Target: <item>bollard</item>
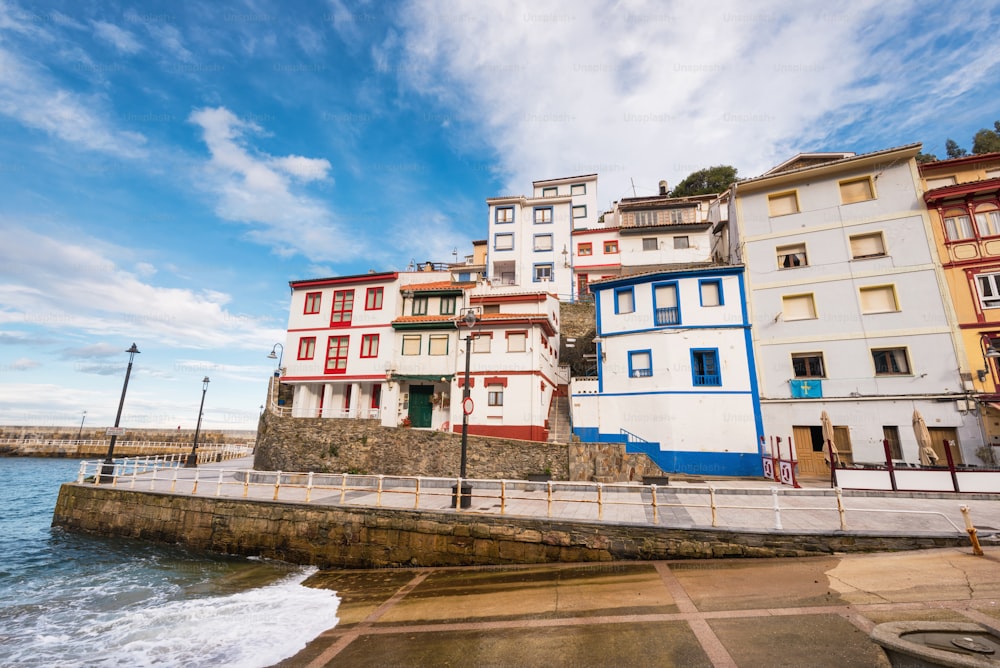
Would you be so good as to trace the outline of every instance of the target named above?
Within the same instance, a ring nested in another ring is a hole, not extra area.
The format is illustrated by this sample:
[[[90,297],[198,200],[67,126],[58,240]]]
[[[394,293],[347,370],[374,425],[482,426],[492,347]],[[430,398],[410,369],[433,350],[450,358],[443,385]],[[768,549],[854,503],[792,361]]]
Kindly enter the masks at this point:
[[[273,500],[277,501],[279,495],[280,483],[281,471],[277,471],[276,474],[274,488]]]
[[[243,494],[243,498],[248,498],[250,470],[245,471],[244,485]]]
[[[314,472],[310,471],[308,474],[307,481],[305,501],[307,503],[311,503],[311,495],[313,484],[313,480]]]
[[[501,497],[500,502],[500,514],[503,515],[505,514],[506,499],[506,480],[501,480],[501,489],[500,493]]]
[[[842,492],[841,488],[837,487],[836,489],[836,493],[838,510],[840,518],[840,526],[841,530],[847,530],[846,519],[846,511],[843,505]]]
[[[196,469],[195,472],[193,487],[191,491],[191,495],[196,495],[199,481],[200,469]]]
[[[651,499],[653,511],[653,519],[655,523],[659,522],[658,514],[657,491],[657,485],[653,483],[650,487],[651,491]]]
[[[216,492],[216,497],[221,497],[221,492],[223,481],[223,472],[220,468],[218,482]]]
[[[420,493],[420,488],[421,478],[417,477],[415,484],[415,490],[414,509],[419,509]]]
[[[377,486],[376,507],[381,507],[382,503],[382,497],[383,487],[384,475],[380,474],[378,477]]]
[[[597,482],[597,493],[598,515],[598,520],[603,520],[603,483]]]
[[[971,520],[968,506],[963,505],[960,507],[965,523],[967,532],[969,533],[970,540],[973,547],[973,554],[977,556],[984,556],[984,553],[979,543],[977,535],[977,531]]]
[[[775,524],[774,528],[777,530],[782,530],[781,516],[780,511],[778,492],[778,488],[772,488],[771,493],[772,491],[774,513],[775,519]]]
[[[552,482],[548,480],[547,485],[547,517],[552,517]]]
[[[713,528],[718,526],[717,508],[716,504],[715,491],[713,486],[708,485],[710,496],[711,520]]]

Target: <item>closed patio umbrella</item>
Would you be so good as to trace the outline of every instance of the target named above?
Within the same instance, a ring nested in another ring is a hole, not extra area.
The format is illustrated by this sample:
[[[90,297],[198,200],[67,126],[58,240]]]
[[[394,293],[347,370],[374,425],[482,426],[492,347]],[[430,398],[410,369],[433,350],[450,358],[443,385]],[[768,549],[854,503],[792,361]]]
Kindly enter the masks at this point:
[[[830,453],[831,449],[836,463],[840,464],[839,454],[835,443],[834,430],[831,419],[825,409],[821,414],[821,421],[824,444],[824,459],[829,465],[830,461]]]
[[[930,435],[924,419],[918,410],[914,410],[912,420],[914,432],[918,444],[919,452],[919,458],[921,466],[935,466],[939,458],[932,448],[932,443]]]

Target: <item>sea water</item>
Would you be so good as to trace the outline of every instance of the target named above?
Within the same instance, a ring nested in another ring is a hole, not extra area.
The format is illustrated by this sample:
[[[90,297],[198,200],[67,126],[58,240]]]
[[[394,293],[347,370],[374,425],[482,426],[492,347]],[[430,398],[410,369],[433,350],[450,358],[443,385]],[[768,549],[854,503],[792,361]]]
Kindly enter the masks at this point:
[[[143,541],[102,538],[72,533],[50,526],[60,483],[75,480],[79,461],[41,458],[0,458],[0,666],[269,666],[296,653],[321,632],[335,625],[338,600],[333,591],[309,588],[300,584],[315,570],[270,561],[216,556]]]

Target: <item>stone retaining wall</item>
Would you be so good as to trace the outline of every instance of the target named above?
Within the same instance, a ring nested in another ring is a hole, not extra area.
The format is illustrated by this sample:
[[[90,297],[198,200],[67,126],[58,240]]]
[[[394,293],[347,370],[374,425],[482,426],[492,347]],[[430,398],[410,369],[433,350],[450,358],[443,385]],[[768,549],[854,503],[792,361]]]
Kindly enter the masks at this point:
[[[415,429],[382,427],[378,420],[280,417],[267,411],[260,421],[253,468],[260,470],[343,472],[410,476],[455,477],[460,469],[461,434]],[[467,447],[467,475],[471,478],[498,479],[526,479],[528,475],[548,473],[555,480],[597,480],[604,482],[639,480],[644,476],[663,476],[663,472],[644,454],[626,454],[624,444],[607,443],[587,444],[555,444],[469,435]]]
[[[322,567],[370,568],[374,567],[527,564],[532,563],[734,557],[796,557],[845,552],[905,550],[964,545],[968,541],[958,536],[924,537],[876,535],[869,532],[805,533],[762,533],[707,529],[695,530],[667,529],[624,524],[554,521],[543,519],[488,516],[469,513],[370,508],[320,507],[303,504],[181,496],[71,484],[62,485],[52,525],[76,531],[157,541],[220,553],[262,557]]]

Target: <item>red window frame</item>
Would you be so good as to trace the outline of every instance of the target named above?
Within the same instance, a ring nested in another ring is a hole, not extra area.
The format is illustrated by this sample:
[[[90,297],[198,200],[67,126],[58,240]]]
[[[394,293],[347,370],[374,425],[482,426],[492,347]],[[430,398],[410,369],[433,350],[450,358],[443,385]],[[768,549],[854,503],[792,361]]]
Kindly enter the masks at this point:
[[[372,389],[370,408],[375,409],[379,409],[380,407],[382,384],[375,384]]]
[[[347,360],[349,345],[349,336],[331,336],[328,340],[328,346],[324,371],[327,374],[344,374],[347,370]]]
[[[321,309],[322,296],[322,292],[310,292],[305,295],[304,308],[303,314],[319,314]]]
[[[617,241],[604,241],[604,254],[619,254],[619,246]]]
[[[384,288],[382,287],[372,287],[367,289],[366,293],[365,310],[378,310],[382,309],[383,304]]]
[[[579,243],[577,251],[578,256],[593,256],[593,247],[592,242],[587,242],[585,243]]]
[[[332,327],[341,326],[350,326],[352,318],[354,295],[354,289],[350,290],[340,290],[334,292],[330,326]]]
[[[314,360],[316,337],[301,337],[299,342],[298,355],[297,360]]]
[[[378,356],[379,342],[379,334],[364,334],[361,339],[360,358],[374,358]]]

